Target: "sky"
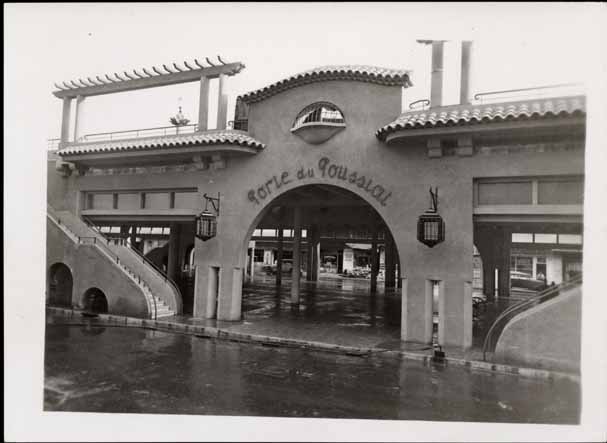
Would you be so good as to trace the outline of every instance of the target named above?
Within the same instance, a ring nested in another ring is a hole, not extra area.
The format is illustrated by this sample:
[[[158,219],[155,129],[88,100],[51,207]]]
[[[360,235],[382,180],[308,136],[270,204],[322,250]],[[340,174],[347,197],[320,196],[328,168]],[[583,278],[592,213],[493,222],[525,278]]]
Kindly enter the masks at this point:
[[[26,381],[9,385],[5,398],[10,398],[9,442],[17,430],[31,432],[27,439],[43,439],[76,429],[75,422],[84,423],[82,415],[40,417],[44,302],[44,285],[44,259],[45,229],[44,218],[47,139],[60,136],[61,101],[53,96],[53,83],[86,77],[220,55],[225,61],[241,61],[247,68],[226,82],[231,120],[235,97],[305,70],[324,65],[360,64],[412,70],[413,87],[405,90],[405,103],[430,96],[430,48],[416,43],[417,39],[447,39],[445,59],[445,103],[455,103],[458,97],[459,41],[474,40],[473,93],[578,81],[597,85],[604,95],[606,74],[606,4],[552,3],[413,3],[160,3],[4,4],[4,104],[5,288],[5,321],[12,338],[5,341],[11,364],[5,364],[6,377],[19,375]],[[267,426],[262,439],[289,439],[302,434],[311,439],[329,440],[338,437],[360,440],[422,440],[422,435],[436,441],[452,438],[469,441],[499,438],[506,440],[596,440],[595,428],[584,427],[588,434],[566,427],[519,427],[502,432],[503,427],[476,425],[474,434],[467,433],[468,424],[454,424],[446,430],[411,422],[358,423],[357,428],[341,428],[350,434],[326,435],[323,426],[310,427],[306,422],[289,418],[286,436]],[[198,90],[196,83],[86,99],[84,133],[166,126],[180,104],[189,120],[197,122]],[[589,136],[587,146],[587,178],[600,181],[585,189],[587,200],[601,201],[607,193],[607,181],[600,165],[606,165],[605,125],[589,111]],[[586,205],[585,210],[585,239],[585,266],[601,266],[605,256],[598,245],[606,243],[607,227],[592,222],[605,219],[604,204]],[[180,417],[179,431],[206,429],[202,438],[246,438],[251,420],[239,419],[238,425],[209,433],[205,419]],[[97,438],[111,438],[119,429],[122,437],[133,436],[138,418],[116,416],[96,429]],[[155,432],[153,439],[175,439],[177,430],[159,416],[144,423]],[[604,423],[605,395],[583,410],[593,424]],[[605,369],[607,360],[603,354],[593,352],[591,370]],[[604,384],[585,385],[584,400],[607,389]],[[584,306],[585,315],[604,313],[604,305]],[[604,324],[602,316],[590,323],[585,316],[584,328]],[[603,96],[589,96],[589,107],[605,101]],[[601,337],[602,331],[584,332],[584,337]]]
[[[14,90],[19,118],[23,123],[36,116],[36,134],[28,130],[32,143],[44,148],[46,139],[60,136],[61,102],[52,95],[55,82],[166,64],[220,56],[226,61],[242,61],[247,68],[227,81],[230,121],[237,95],[262,87],[302,71],[323,65],[360,64],[412,70],[413,87],[405,91],[405,103],[428,97],[430,85],[430,47],[416,43],[416,39],[445,39],[445,102],[457,101],[459,78],[459,44],[462,39],[474,39],[473,93],[586,80],[591,55],[584,50],[587,41],[593,38],[592,29],[574,25],[591,19],[592,9],[573,4],[534,5],[462,4],[400,4],[396,3],[274,4],[174,4],[152,3],[148,4],[35,4],[10,5],[6,9],[5,44],[10,83],[14,82]],[[87,98],[83,115],[84,133],[113,131],[169,125],[168,120],[182,105],[184,114],[193,122],[197,122],[198,84],[189,84]],[[211,114],[217,109],[212,99]],[[217,87],[213,83],[210,97]]]

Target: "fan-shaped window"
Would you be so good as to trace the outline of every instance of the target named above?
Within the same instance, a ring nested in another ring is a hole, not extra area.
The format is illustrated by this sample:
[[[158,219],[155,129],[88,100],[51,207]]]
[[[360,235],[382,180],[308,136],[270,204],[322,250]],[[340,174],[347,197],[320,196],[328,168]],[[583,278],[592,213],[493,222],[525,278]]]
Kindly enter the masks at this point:
[[[316,144],[322,143],[330,138],[346,126],[343,114],[339,108],[331,103],[323,102],[317,102],[306,107],[298,114],[295,120],[291,131],[296,134],[309,143]]]
[[[335,105],[324,102],[319,102],[308,106],[301,111],[296,118],[292,129],[295,130],[303,126],[310,124],[326,123],[340,125],[345,125],[344,117],[342,113]]]

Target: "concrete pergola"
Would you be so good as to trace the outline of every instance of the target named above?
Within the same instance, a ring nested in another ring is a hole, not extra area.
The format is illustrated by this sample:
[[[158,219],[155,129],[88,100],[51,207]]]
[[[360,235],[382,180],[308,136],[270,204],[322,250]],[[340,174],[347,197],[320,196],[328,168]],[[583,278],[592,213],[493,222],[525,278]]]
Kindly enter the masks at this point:
[[[209,58],[205,58],[206,65],[194,58],[194,63],[183,62],[183,67],[173,62],[171,68],[164,63],[160,69],[154,66],[149,70],[143,67],[140,71],[133,69],[131,73],[125,71],[121,74],[116,72],[110,75],[106,74],[102,77],[98,76],[64,82],[60,84],[55,83],[56,90],[52,94],[63,100],[62,123],[61,128],[60,149],[67,144],[77,142],[82,135],[82,118],[84,101],[86,97],[131,91],[199,81],[200,89],[199,114],[197,132],[203,132],[208,130],[209,83],[211,79],[219,79],[218,98],[217,129],[225,129],[227,124],[227,106],[228,98],[225,92],[225,82],[227,77],[238,74],[245,66],[240,62],[226,63],[217,55],[217,63],[212,62]],[[76,100],[75,118],[73,131],[70,131],[71,104],[74,99]]]

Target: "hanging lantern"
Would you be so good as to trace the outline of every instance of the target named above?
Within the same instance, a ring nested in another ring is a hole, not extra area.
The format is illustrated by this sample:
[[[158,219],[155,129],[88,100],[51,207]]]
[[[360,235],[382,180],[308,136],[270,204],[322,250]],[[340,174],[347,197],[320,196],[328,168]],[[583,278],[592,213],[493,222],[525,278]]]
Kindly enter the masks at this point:
[[[206,241],[216,236],[217,228],[217,220],[215,214],[205,210],[205,211],[198,215],[196,219],[196,237],[200,238],[201,240]]]
[[[434,192],[430,188],[431,200],[431,208],[427,210],[418,218],[417,233],[417,237],[420,242],[430,247],[432,247],[444,241],[445,235],[445,223],[441,216],[438,213],[437,209],[438,201],[437,202],[438,193],[437,188]]]
[[[219,214],[220,193],[217,198],[208,197],[205,192],[204,197],[206,199],[205,210],[200,214],[196,218],[195,234],[197,238],[201,239],[202,241],[206,241],[216,236],[217,230],[217,217]],[[208,204],[210,201],[216,214],[213,213],[208,210]]]

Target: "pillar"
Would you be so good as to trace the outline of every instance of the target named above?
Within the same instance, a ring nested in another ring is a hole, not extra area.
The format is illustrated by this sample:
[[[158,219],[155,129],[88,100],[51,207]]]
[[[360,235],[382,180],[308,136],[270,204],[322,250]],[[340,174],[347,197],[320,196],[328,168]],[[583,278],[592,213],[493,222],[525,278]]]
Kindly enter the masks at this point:
[[[71,109],[72,97],[64,97],[63,100],[62,118],[61,129],[61,137],[60,141],[62,145],[63,144],[69,142],[70,119],[71,115]]]
[[[463,280],[458,278],[453,278],[439,283],[439,344],[442,346],[456,346],[462,348],[469,348],[472,344],[472,282]]]
[[[392,237],[389,232],[386,233],[385,256],[385,289],[394,288],[396,284],[395,271],[396,264],[395,257],[395,252],[394,241]]]
[[[277,251],[276,274],[276,285],[280,287],[282,280],[282,263],[283,259],[284,239],[283,233],[284,227],[280,223],[278,230],[278,244]]]
[[[499,231],[499,238],[496,239],[499,246],[497,250],[498,285],[498,297],[510,297],[510,266],[511,244],[511,230],[507,228],[503,228]]]
[[[337,255],[337,270],[338,274],[344,273],[343,272],[343,250],[338,250]]]
[[[300,288],[300,277],[301,255],[301,207],[298,206],[294,208],[294,219],[293,224],[294,228],[293,249],[293,261],[292,259],[293,266],[291,292],[291,302],[295,304],[299,304]]]
[[[135,249],[137,248],[136,241],[136,227],[137,226],[133,225],[131,227],[130,239],[130,243],[132,248]]]
[[[309,226],[307,232],[307,239],[306,237],[307,250],[306,277],[306,281],[313,281],[314,249],[314,226]]]
[[[461,54],[460,89],[460,104],[470,104],[471,100],[471,87],[472,81],[471,76],[472,54],[472,41],[462,41],[461,46]]]
[[[168,277],[173,280],[177,279],[179,264],[179,243],[180,225],[176,223],[171,223],[170,227],[170,231],[168,253],[167,273]]]
[[[84,105],[85,97],[80,95],[76,97],[76,105],[74,127],[74,132],[73,139],[75,143],[83,134],[84,125],[83,127],[84,120]]]
[[[320,226],[314,226],[312,238],[312,281],[318,281],[319,275],[321,258],[320,255]]]
[[[474,243],[481,256],[482,261],[483,283],[483,294],[489,299],[495,298],[495,287],[496,283],[495,279],[496,257],[496,250],[498,249],[499,239],[497,238],[499,231],[495,226],[487,226],[483,227],[475,226],[474,231]]]
[[[432,299],[432,285],[431,281],[420,276],[402,277],[401,340],[406,341],[428,344],[432,343],[433,324]]]
[[[255,253],[255,243],[253,242],[251,242],[251,248],[250,267],[250,281],[253,282],[254,280],[254,273]]]
[[[208,113],[209,91],[209,84],[210,82],[208,78],[203,75],[200,80],[200,90],[198,122],[198,132],[206,131],[208,128]]]
[[[377,290],[378,264],[378,252],[377,250],[378,246],[377,242],[378,236],[378,229],[374,227],[372,235],[371,254],[371,266],[370,289],[371,293],[375,293]]]
[[[496,283],[495,276],[495,262],[494,253],[492,250],[491,253],[484,256],[481,253],[481,257],[483,261],[483,294],[492,299],[495,297],[495,287]]]
[[[226,77],[224,73],[219,76],[218,98],[217,119],[217,129],[226,129],[227,123],[227,94],[225,94],[225,85]]]

